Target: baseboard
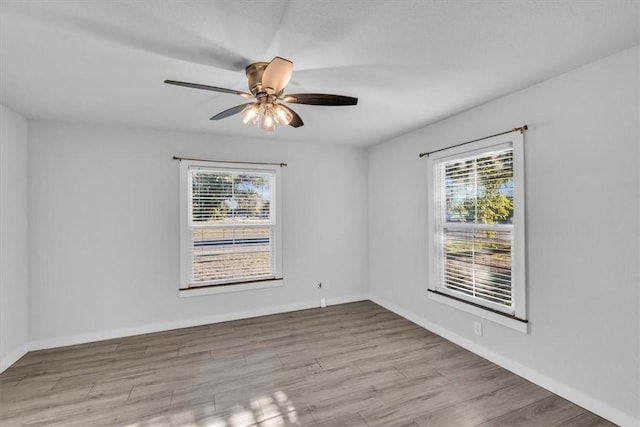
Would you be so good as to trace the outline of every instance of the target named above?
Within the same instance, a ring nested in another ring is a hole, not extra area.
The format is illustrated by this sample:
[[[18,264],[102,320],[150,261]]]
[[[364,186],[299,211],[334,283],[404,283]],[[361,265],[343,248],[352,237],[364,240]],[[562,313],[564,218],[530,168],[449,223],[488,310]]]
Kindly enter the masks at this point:
[[[327,301],[328,305],[337,305],[355,302],[362,301],[369,301],[370,299],[369,294],[356,294],[352,295],[344,296],[331,297],[327,297]],[[318,301],[316,306],[319,306],[320,301]]]
[[[24,344],[0,360],[0,374],[3,372],[16,362],[28,352],[28,345]]]
[[[320,297],[316,300],[299,302],[290,304],[222,314],[146,325],[80,334],[71,336],[66,336],[49,339],[33,341],[29,343],[28,349],[32,351],[86,343],[124,337],[196,326],[275,314],[320,307]],[[347,296],[327,297],[328,304],[333,305],[359,301],[369,300],[368,294],[357,294]]]
[[[604,418],[621,426],[640,426],[640,419],[619,410],[572,387],[562,383],[535,370],[512,360],[481,346],[470,340],[454,333],[415,314],[383,298],[376,296],[370,296],[370,300],[379,305],[430,331],[431,331],[464,348],[556,394]]]

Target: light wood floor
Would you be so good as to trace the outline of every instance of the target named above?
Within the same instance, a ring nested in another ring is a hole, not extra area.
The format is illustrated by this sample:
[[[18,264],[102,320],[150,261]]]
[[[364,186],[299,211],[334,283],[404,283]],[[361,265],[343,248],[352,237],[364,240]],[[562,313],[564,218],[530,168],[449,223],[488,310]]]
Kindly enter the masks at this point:
[[[487,426],[510,425],[553,426],[600,426],[613,425],[599,417],[370,302],[360,302],[315,309],[41,351],[31,352],[0,376],[0,426],[7,426],[196,426],[222,427],[302,425],[343,426]]]

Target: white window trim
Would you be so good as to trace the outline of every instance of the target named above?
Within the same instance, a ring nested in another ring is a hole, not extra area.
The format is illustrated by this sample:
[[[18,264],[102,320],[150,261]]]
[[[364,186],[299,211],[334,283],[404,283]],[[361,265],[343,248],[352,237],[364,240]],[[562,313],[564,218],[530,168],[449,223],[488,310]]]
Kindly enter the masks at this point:
[[[180,274],[179,297],[233,292],[278,287],[284,284],[282,276],[282,224],[281,167],[277,165],[265,164],[251,164],[197,160],[180,160]],[[246,281],[219,283],[200,283],[196,285],[191,285],[192,267],[190,253],[192,244],[189,223],[189,217],[191,210],[189,203],[191,188],[189,178],[189,171],[190,167],[214,168],[219,170],[242,171],[266,171],[274,174],[275,182],[271,189],[273,196],[274,204],[271,208],[276,220],[274,228],[274,252],[272,258],[272,266],[273,276],[258,278],[254,281]]]
[[[524,333],[528,333],[528,323],[490,311],[484,308],[477,307],[473,305],[450,298],[450,297],[431,292],[428,292],[428,298],[432,300],[449,306],[484,319],[501,325],[514,330]]]
[[[254,290],[280,287],[284,285],[284,279],[271,279],[273,280],[252,281],[252,282],[204,287],[197,287],[179,290],[179,297],[191,297],[205,295],[228,293]]]
[[[526,304],[525,233],[524,142],[523,134],[520,130],[496,136],[460,146],[450,148],[430,155],[427,164],[429,184],[427,188],[428,206],[427,220],[428,224],[428,259],[430,265],[428,283],[428,298],[485,319],[524,333],[528,331]],[[440,246],[437,240],[438,228],[436,217],[434,170],[435,163],[451,158],[470,156],[492,149],[498,149],[507,144],[511,145],[513,150],[514,198],[514,204],[515,208],[513,220],[512,242],[512,275],[513,317],[492,311],[490,307],[485,308],[440,294],[441,290],[438,285],[440,273],[438,267]]]

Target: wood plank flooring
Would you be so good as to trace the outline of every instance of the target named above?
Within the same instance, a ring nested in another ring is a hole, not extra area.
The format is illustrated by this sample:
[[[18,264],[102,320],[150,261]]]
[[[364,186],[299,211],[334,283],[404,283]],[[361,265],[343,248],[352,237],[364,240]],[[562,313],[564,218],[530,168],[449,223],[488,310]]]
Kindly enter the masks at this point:
[[[227,427],[254,426],[504,426],[609,426],[613,424],[368,301],[92,343],[29,353],[0,376],[0,426],[204,426]]]

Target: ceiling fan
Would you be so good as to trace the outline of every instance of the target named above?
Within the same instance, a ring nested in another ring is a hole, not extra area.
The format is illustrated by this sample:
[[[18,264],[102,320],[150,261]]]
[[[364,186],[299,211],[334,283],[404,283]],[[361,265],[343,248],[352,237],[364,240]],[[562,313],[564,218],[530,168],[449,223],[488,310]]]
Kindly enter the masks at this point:
[[[239,113],[244,123],[250,125],[255,125],[259,122],[261,128],[265,131],[274,131],[277,125],[283,126],[288,125],[296,128],[304,125],[299,115],[283,103],[291,103],[326,106],[338,106],[357,105],[358,99],[353,97],[338,95],[312,93],[292,94],[282,94],[291,77],[294,63],[286,59],[277,56],[270,62],[258,62],[248,65],[245,69],[250,93],[213,86],[170,80],[165,80],[163,83],[193,88],[238,95],[245,98],[255,98],[255,101],[235,106],[219,113],[210,118],[210,120],[219,120]]]

